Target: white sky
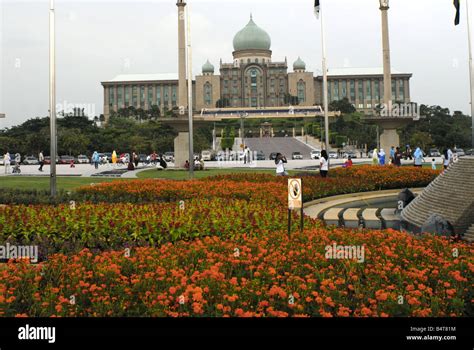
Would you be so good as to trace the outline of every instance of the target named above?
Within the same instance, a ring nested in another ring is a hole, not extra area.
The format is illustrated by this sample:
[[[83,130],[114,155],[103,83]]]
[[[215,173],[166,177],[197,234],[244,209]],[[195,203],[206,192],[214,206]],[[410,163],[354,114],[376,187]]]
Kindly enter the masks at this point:
[[[70,103],[87,105],[97,115],[102,114],[103,102],[101,81],[112,79],[118,74],[149,73],[177,73],[177,15],[176,0],[124,1],[84,1],[56,0],[57,36],[57,103],[63,105]],[[467,24],[465,8],[466,1],[462,1],[461,24],[455,28],[453,0],[391,0],[389,15],[392,57],[392,66],[400,71],[413,73],[411,92],[413,101],[426,104],[436,104],[470,114]],[[193,54],[193,74],[200,73],[202,65],[208,57],[218,70],[220,57],[225,62],[232,62],[232,41],[235,33],[247,24],[251,11],[257,24],[268,32],[272,39],[273,61],[282,61],[287,55],[290,68],[298,56],[302,57],[310,71],[320,72],[321,62],[320,26],[313,14],[313,0],[187,0],[190,5]],[[0,119],[0,128],[16,125],[32,117],[48,115],[48,17],[49,1],[0,0],[0,111],[7,114],[7,119]],[[379,0],[322,0],[326,29],[328,60],[329,67],[381,67],[382,57]]]

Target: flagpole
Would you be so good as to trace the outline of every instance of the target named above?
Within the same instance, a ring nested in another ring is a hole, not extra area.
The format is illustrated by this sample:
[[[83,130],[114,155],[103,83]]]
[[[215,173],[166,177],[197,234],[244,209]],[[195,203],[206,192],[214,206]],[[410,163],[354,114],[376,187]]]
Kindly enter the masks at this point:
[[[55,198],[57,189],[56,178],[56,165],[57,143],[56,110],[56,79],[55,75],[56,71],[55,58],[55,17],[54,0],[50,0],[49,21],[50,46],[49,59],[49,72],[50,76],[49,83],[49,101],[50,123],[50,187],[51,197]]]
[[[194,177],[194,164],[193,129],[193,106],[192,83],[192,58],[191,35],[190,25],[189,10],[189,4],[186,9],[187,23],[187,63],[188,85],[188,112],[189,134],[189,175],[191,179]]]
[[[469,60],[470,84],[470,87],[471,109],[472,129],[471,127],[472,137],[472,148],[474,148],[474,75],[473,77],[474,71],[472,55],[472,46],[471,37],[472,39],[470,21],[469,5],[469,1],[466,1],[467,26],[468,30],[468,34]]]
[[[323,84],[323,103],[325,123],[325,147],[327,152],[329,152],[329,126],[328,105],[328,85],[327,68],[326,47],[325,43],[324,24],[324,20],[323,11],[321,7],[320,11],[321,33],[322,55]]]

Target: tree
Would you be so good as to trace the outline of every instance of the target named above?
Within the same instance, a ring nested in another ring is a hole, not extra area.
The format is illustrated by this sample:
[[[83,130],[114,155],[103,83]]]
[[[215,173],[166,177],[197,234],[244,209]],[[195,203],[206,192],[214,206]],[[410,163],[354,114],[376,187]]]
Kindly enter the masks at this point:
[[[329,105],[329,111],[339,111],[343,114],[351,114],[356,112],[356,108],[352,105],[348,99],[349,98],[343,98],[342,100],[336,101],[332,101]]]
[[[220,98],[216,103],[216,108],[226,108],[230,106],[230,100],[227,98]]]

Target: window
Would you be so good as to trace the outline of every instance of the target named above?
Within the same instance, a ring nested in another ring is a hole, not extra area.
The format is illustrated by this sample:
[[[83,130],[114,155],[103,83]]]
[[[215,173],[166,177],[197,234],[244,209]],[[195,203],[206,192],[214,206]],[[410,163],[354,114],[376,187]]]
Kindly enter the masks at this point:
[[[142,86],[140,88],[140,103],[141,107],[143,107],[145,103],[145,88],[146,87]]]
[[[347,82],[346,80],[342,80],[341,85],[342,83],[341,90],[341,98],[347,98]]]
[[[137,86],[133,86],[132,89],[132,99],[133,107],[137,108],[138,104],[138,88]]]
[[[392,100],[397,100],[396,93],[397,93],[396,88],[396,80],[392,80]]]
[[[174,108],[177,104],[177,87],[178,86],[174,85],[172,87],[172,105]]]
[[[130,105],[130,96],[131,92],[130,91],[131,87],[129,86],[125,86],[125,107],[129,107]]]
[[[297,84],[297,95],[299,103],[304,103],[306,100],[306,89],[305,82],[302,80],[300,80]]]
[[[115,88],[114,86],[110,86],[108,87],[109,97],[109,106],[112,107],[114,106],[114,92]]]
[[[374,84],[375,85],[374,89],[375,89],[374,93],[374,97],[376,101],[380,101],[380,81],[378,80],[376,80]]]
[[[363,81],[358,81],[358,95],[359,93],[358,100],[361,102],[365,101],[364,100],[364,96]],[[360,107],[358,108],[362,108],[364,107]]]
[[[399,100],[400,100],[404,102],[405,98],[405,81],[403,80],[399,80]]]
[[[330,81],[327,82],[328,96],[328,101],[331,102],[332,100],[332,82]]]
[[[341,99],[339,97],[339,81],[335,81],[334,84],[334,95],[333,100],[339,101],[337,100]]]
[[[367,101],[371,101],[372,99],[372,82],[371,80],[367,80],[366,83],[366,99]]]
[[[210,106],[212,103],[212,85],[208,82],[206,82],[204,86],[204,103],[206,106]]]
[[[148,107],[150,109],[153,104],[153,87],[152,85],[148,85],[147,87],[148,103],[147,101]]]
[[[351,102],[355,102],[356,98],[355,87],[355,80],[351,80],[350,83],[350,98]]]
[[[156,104],[157,106],[161,106],[161,88],[158,84],[158,86],[156,86]]]
[[[164,88],[164,105],[167,107],[169,107],[169,87],[165,85]]]
[[[123,86],[118,86],[117,89],[117,100],[118,108],[122,108],[123,104]]]

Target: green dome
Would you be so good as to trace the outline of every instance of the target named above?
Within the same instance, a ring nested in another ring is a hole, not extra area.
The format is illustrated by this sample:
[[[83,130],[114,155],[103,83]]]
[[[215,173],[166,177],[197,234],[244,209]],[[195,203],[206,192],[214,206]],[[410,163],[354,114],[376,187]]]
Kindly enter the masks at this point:
[[[234,51],[258,49],[259,50],[269,50],[271,46],[271,39],[267,32],[262,29],[256,25],[251,15],[249,23],[241,30],[236,34],[233,40]]]
[[[202,73],[214,73],[215,68],[214,67],[209,61],[208,59],[205,64],[202,67]]]
[[[306,65],[304,61],[303,61],[299,56],[298,59],[294,62],[293,67],[294,70],[304,70],[306,69]]]

